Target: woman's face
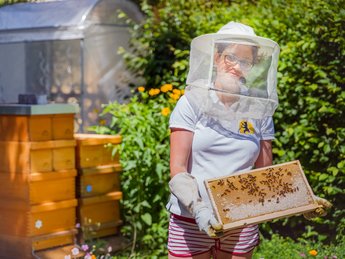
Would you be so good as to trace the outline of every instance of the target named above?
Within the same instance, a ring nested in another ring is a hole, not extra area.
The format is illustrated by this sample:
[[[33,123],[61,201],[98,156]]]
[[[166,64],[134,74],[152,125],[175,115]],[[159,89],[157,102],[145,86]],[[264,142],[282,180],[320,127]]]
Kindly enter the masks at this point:
[[[253,50],[251,46],[239,44],[230,44],[221,54],[217,52],[215,59],[216,64],[217,68],[217,72],[225,73],[229,73],[238,78],[244,77],[248,71],[252,68],[253,64]]]
[[[216,77],[214,83],[216,88],[222,90],[231,94],[240,94],[240,89],[241,83],[250,69],[252,68],[253,64],[253,50],[251,46],[239,44],[232,44],[226,47],[222,53],[215,53]],[[223,100],[226,97],[222,97]]]

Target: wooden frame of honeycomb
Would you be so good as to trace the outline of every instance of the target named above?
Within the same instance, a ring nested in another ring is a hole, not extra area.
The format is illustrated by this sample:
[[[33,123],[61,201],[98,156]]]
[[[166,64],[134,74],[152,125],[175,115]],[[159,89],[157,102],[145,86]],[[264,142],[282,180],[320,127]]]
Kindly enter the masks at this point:
[[[319,207],[315,201],[313,192],[305,176],[299,161],[294,161],[234,174],[233,175],[205,180],[205,185],[214,209],[215,214],[219,222],[223,224],[223,229],[226,230],[271,220],[290,216],[314,210]]]

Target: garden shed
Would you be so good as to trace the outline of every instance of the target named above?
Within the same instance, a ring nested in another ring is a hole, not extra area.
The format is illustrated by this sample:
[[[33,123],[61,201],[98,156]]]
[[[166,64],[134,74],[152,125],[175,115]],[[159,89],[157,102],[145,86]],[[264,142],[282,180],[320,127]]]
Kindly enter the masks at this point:
[[[129,26],[126,22],[127,18],[119,13],[125,13],[134,23],[139,23],[143,18],[137,6],[128,0],[61,0],[31,3],[20,3],[0,8],[0,104],[17,104],[19,94],[28,94],[40,96],[40,100],[44,102],[46,95],[48,103],[77,103],[81,107],[77,125],[81,126],[76,131],[83,132],[88,126],[96,124],[101,104],[116,100],[122,102],[130,93],[128,85],[136,81],[125,68],[122,57],[118,53],[118,47],[128,48],[128,41],[130,37]]]

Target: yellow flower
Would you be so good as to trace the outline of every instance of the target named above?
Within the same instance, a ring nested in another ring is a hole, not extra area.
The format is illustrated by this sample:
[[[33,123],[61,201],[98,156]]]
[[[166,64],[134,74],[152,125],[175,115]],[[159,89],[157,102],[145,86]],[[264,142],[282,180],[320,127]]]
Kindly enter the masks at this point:
[[[164,84],[164,85],[160,87],[162,88],[160,88],[163,93],[164,91],[164,93],[172,90],[173,86],[170,84]]]
[[[170,112],[170,108],[166,107],[162,109],[161,113],[164,117],[165,116],[169,115],[171,111]]]
[[[177,95],[181,95],[181,90],[177,89],[175,89],[174,88],[173,93]]]
[[[161,92],[160,91],[159,89],[152,88],[154,89],[150,89],[149,91],[149,95],[152,96],[157,95]]]
[[[99,122],[100,125],[106,125],[106,120],[104,119],[100,119]]]
[[[145,91],[145,87],[141,86],[139,87],[138,88],[139,93],[140,92],[144,92]]]
[[[183,88],[181,91],[181,95],[182,95],[186,92],[185,91]]]
[[[314,249],[312,250],[310,250],[309,253],[310,255],[315,256],[319,253]]]
[[[178,100],[180,97],[180,95],[176,94],[170,94],[170,97],[174,100]]]

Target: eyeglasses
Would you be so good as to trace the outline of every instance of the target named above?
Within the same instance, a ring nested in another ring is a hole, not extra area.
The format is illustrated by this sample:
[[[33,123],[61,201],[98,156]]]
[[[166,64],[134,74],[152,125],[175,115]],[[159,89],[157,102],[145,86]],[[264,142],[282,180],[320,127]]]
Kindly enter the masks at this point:
[[[236,55],[232,54],[226,54],[228,55],[224,55],[224,63],[227,65],[232,66],[236,66],[234,65],[239,64],[241,69],[244,71],[246,71],[250,70],[253,66],[254,65],[253,63],[246,60],[240,60]]]

